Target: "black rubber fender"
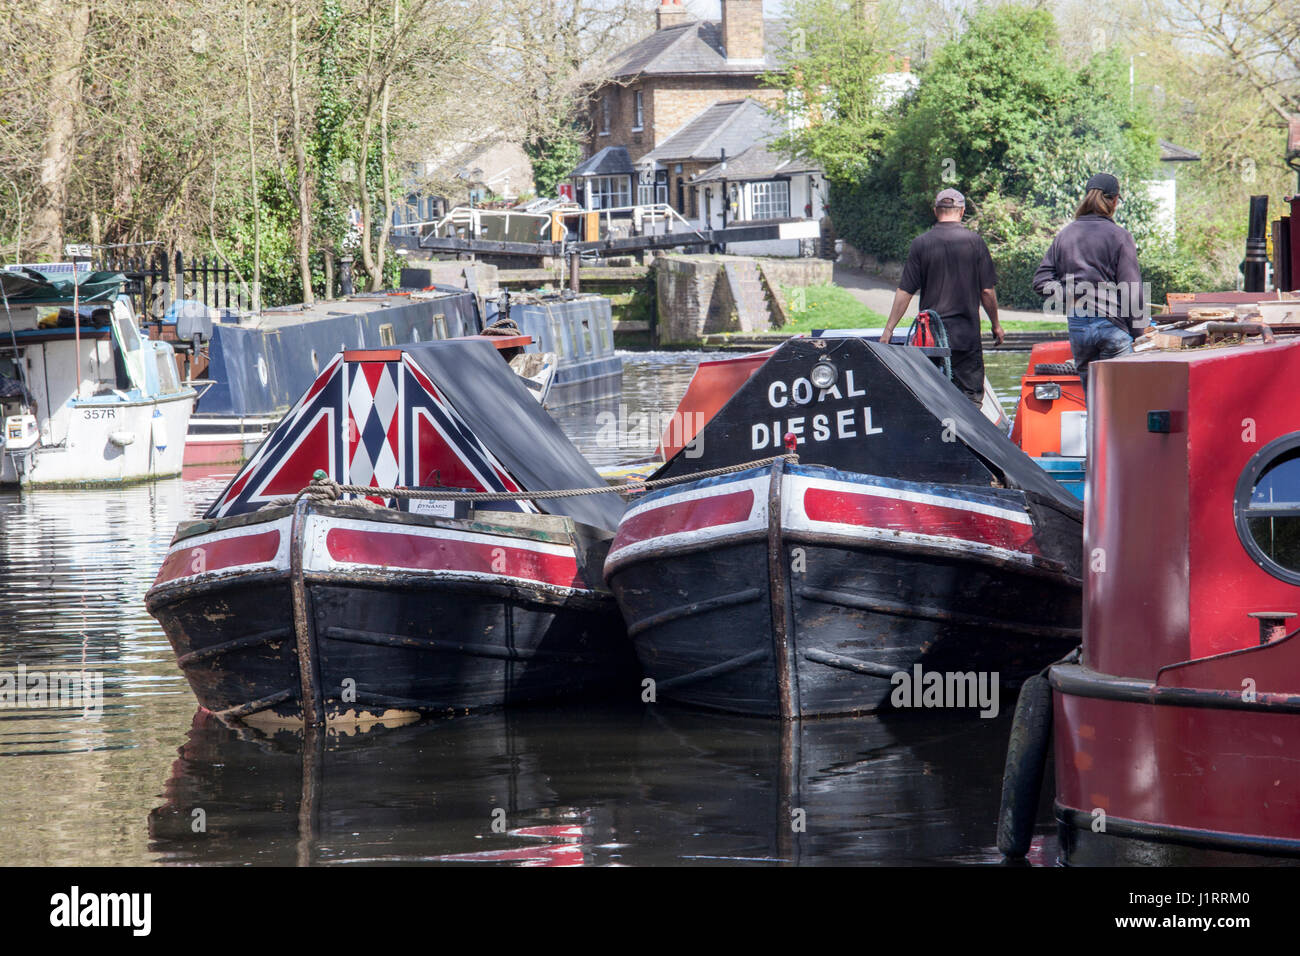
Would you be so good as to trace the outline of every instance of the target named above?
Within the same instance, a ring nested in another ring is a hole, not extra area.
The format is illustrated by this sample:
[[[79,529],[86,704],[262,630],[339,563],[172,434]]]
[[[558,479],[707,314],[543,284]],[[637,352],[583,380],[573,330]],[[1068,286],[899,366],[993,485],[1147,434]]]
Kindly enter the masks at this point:
[[[1019,694],[1008,745],[997,830],[997,847],[1005,857],[1013,859],[1023,858],[1030,847],[1037,816],[1039,797],[1051,742],[1053,714],[1052,690],[1046,675],[1038,674],[1025,681]]]

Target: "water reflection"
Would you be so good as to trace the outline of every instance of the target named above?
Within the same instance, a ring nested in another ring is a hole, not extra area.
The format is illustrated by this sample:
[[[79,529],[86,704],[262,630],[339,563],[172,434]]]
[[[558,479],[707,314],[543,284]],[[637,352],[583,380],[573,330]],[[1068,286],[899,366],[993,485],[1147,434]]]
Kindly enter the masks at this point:
[[[998,862],[992,836],[1009,718],[915,714],[782,723],[658,707],[626,710],[521,710],[375,730],[353,735],[262,734],[228,727],[200,710],[164,788],[165,802],[149,814],[150,849],[160,862],[301,864],[439,862],[534,865],[724,863],[784,864]]]

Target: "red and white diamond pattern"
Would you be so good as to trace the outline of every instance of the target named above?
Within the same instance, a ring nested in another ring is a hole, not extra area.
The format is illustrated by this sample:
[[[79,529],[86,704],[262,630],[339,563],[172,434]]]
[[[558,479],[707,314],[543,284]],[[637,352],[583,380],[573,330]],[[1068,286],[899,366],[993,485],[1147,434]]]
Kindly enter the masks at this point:
[[[391,488],[401,482],[399,455],[400,444],[399,397],[397,378],[398,363],[364,362],[351,367],[347,400],[348,414],[348,483]]]

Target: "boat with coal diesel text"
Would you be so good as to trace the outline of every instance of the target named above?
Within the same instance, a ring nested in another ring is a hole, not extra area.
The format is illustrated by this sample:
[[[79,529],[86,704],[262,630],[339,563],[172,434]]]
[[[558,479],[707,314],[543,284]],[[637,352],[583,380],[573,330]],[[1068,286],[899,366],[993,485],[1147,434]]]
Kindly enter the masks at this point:
[[[888,705],[897,675],[920,665],[927,671],[989,672],[1011,687],[1078,644],[1081,607],[1081,507],[949,382],[921,348],[844,337],[792,338],[741,379],[735,392],[697,433],[688,434],[654,478],[683,477],[781,454],[789,444],[799,461],[704,477],[647,494],[624,513],[604,567],[642,664],[660,698],[739,713],[788,718],[875,710]]]

